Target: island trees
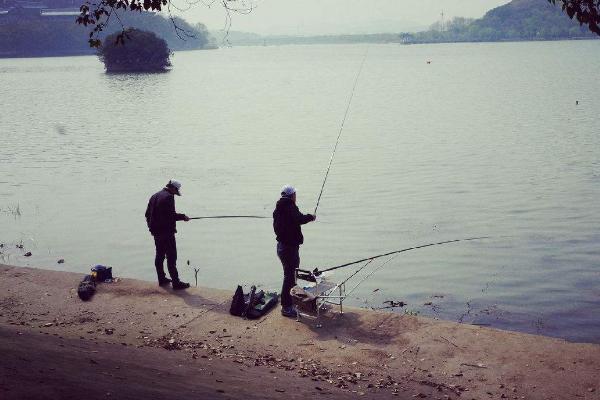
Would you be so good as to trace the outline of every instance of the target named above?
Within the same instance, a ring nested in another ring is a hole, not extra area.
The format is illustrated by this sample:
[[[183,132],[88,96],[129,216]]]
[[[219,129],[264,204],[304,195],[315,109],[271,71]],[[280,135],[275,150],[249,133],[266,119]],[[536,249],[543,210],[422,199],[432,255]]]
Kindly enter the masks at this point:
[[[171,53],[167,45],[166,41],[158,37],[152,32],[129,28],[120,33],[115,33],[107,37],[104,42],[99,48],[98,53],[99,58],[104,64],[107,72],[112,73],[164,72],[171,66],[170,59]]]

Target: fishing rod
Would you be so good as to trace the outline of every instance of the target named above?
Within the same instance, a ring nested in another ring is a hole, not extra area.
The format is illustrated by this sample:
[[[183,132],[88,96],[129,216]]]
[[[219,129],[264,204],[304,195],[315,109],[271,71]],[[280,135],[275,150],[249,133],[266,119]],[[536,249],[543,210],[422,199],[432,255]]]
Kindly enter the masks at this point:
[[[451,240],[439,242],[416,246],[411,247],[386,253],[350,262],[321,270],[316,268],[311,272],[315,276],[319,276],[325,272],[327,272],[368,261],[374,260],[379,258],[397,254],[413,250],[420,249],[433,246],[466,241],[470,241],[486,239],[491,238],[486,236],[487,237],[477,237]],[[392,259],[386,261],[383,265],[387,264]]]
[[[209,216],[193,217],[188,219],[191,220],[212,219],[223,219],[240,218],[261,219],[265,219],[270,217],[261,216],[245,215],[224,215],[222,216]]]
[[[331,168],[335,153],[336,153],[340,139],[350,108],[357,84],[367,57],[368,52],[369,48],[367,48],[357,75],[354,84],[345,112],[333,151],[330,157],[329,163],[326,172],[319,195],[317,201],[316,206],[314,211],[314,215],[316,215],[320,202],[321,197],[323,193],[326,182]]]

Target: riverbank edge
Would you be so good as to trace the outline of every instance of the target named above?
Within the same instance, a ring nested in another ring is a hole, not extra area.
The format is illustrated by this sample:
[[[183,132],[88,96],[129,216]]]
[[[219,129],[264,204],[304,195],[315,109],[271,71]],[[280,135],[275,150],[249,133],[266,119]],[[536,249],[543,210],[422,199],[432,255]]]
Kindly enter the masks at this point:
[[[15,368],[20,359],[43,359],[48,352],[40,343],[50,344],[58,338],[72,342],[65,347],[75,353],[82,351],[85,366],[96,368],[87,358],[94,345],[116,347],[114,357],[126,351],[128,360],[139,366],[152,365],[151,361],[162,354],[177,359],[176,376],[194,376],[203,389],[191,385],[181,397],[214,391],[215,395],[231,398],[248,398],[250,392],[265,398],[293,398],[290,387],[298,397],[329,395],[339,398],[350,396],[386,398],[476,399],[495,398],[524,399],[600,399],[600,345],[569,343],[563,340],[398,314],[349,308],[343,316],[335,312],[328,314],[321,329],[309,320],[301,323],[282,317],[277,308],[260,320],[250,321],[230,316],[228,311],[232,293],[208,288],[193,288],[182,292],[160,287],[154,283],[125,279],[109,284],[101,284],[91,301],[83,302],[77,297],[76,288],[84,274],[33,268],[0,265],[0,335],[15,341],[13,348],[19,349],[17,334],[37,346],[4,359],[0,387],[11,398],[24,398],[22,390],[33,390],[32,398],[65,398],[64,393],[87,393],[85,382],[78,386],[74,383],[57,397],[44,397],[48,387],[39,383],[32,389],[30,369]],[[153,388],[154,376],[136,375],[127,377],[137,381],[130,388]],[[248,384],[233,391],[218,392],[228,379]],[[58,358],[45,358],[55,361],[54,370],[69,367]],[[104,363],[109,363],[111,351],[103,347]],[[86,374],[84,367],[73,368],[73,374]],[[169,397],[156,389],[153,398]],[[125,383],[113,383],[113,393]],[[138,392],[122,390],[134,398]],[[92,398],[106,398],[99,391]],[[98,375],[101,381],[114,378]],[[236,367],[234,376],[230,368],[232,363]],[[278,379],[282,386],[271,384]]]

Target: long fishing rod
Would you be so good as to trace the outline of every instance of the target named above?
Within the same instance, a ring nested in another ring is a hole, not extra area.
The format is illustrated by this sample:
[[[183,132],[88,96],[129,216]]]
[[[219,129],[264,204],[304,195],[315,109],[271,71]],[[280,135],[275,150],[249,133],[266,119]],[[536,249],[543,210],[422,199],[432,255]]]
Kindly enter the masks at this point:
[[[411,247],[386,253],[350,262],[340,265],[320,270],[316,268],[311,272],[316,276],[318,276],[325,272],[336,270],[342,268],[360,263],[367,261],[374,260],[379,258],[401,253],[413,250],[420,249],[433,246],[460,242],[465,241],[469,241],[487,239],[491,237],[475,237],[471,238],[457,239],[434,243],[416,246]]]
[[[316,206],[314,212],[315,216],[319,206],[321,197],[323,193],[326,182],[331,168],[335,153],[336,153],[340,139],[350,108],[357,84],[367,57],[368,52],[369,48],[367,48],[359,70],[355,80],[354,84],[341,125],[333,151],[330,157],[329,163],[326,172],[319,195],[317,201]]]
[[[263,219],[270,218],[268,217],[263,216],[243,215],[224,215],[222,216],[211,216],[193,217],[188,219],[191,220],[212,219],[221,219],[240,218],[261,219]]]

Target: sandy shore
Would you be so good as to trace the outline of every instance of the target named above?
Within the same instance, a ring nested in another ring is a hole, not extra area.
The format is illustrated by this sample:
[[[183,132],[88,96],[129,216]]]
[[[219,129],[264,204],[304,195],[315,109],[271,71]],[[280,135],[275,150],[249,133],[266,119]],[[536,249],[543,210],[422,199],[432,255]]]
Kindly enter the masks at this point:
[[[0,265],[0,399],[108,399],[174,398],[219,399],[374,398],[485,399],[600,399],[600,345],[575,344],[556,339],[390,313],[348,309],[344,315],[330,314],[320,329],[282,317],[276,309],[258,322],[229,316],[228,309],[232,293],[203,288],[174,293],[153,283],[126,279],[110,284],[101,284],[91,302],[81,302],[75,292],[81,274]]]

